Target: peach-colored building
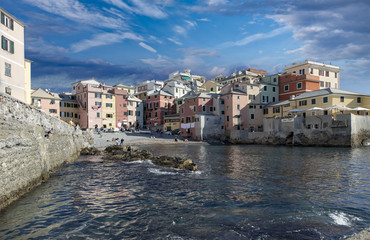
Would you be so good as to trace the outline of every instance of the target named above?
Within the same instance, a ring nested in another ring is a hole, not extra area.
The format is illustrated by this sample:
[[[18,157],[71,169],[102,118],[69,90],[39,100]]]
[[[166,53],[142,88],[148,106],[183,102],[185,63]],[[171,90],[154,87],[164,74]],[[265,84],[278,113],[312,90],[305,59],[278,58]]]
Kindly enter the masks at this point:
[[[143,106],[143,101],[138,98],[134,96],[129,94],[127,98],[127,112],[126,117],[127,115],[127,127],[129,128],[133,127],[137,129],[143,127],[143,119],[144,115]]]
[[[54,117],[59,118],[60,114],[60,99],[58,95],[53,93],[44,91],[44,90],[40,88],[32,92],[31,96],[32,100],[32,105],[40,109],[46,113]]]
[[[1,21],[0,26],[1,43],[0,56],[0,92],[10,95],[15,98],[24,102],[29,103],[31,102],[30,93],[30,69],[31,65],[29,61],[27,62],[24,57],[24,24],[2,8],[0,8]]]

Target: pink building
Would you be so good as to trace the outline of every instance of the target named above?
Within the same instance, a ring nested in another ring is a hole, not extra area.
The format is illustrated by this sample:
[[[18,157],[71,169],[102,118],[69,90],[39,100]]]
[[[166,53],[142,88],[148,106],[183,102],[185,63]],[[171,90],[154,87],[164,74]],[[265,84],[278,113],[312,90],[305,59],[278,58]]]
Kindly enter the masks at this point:
[[[189,138],[196,139],[195,116],[197,114],[213,114],[214,109],[213,102],[213,98],[211,94],[205,93],[195,93],[194,90],[183,96],[183,104],[179,107],[180,113],[180,125],[181,135],[185,138]]]
[[[76,100],[78,101],[80,107],[79,109],[80,115],[80,119],[79,124],[82,129],[95,128],[101,128],[103,125],[102,98],[103,94],[103,89],[101,85],[94,84],[84,84],[80,82],[75,85],[76,96]]]
[[[162,129],[164,124],[164,116],[176,113],[176,108],[174,104],[174,96],[162,90],[158,91],[147,92],[146,103],[145,122],[147,126],[151,129]]]
[[[227,85],[221,89],[221,98],[224,104],[224,125],[226,130],[247,130],[254,131],[261,128],[263,121],[263,105],[260,101],[260,84],[252,82],[235,82]]]
[[[124,114],[128,112],[127,103],[128,94],[127,90],[122,90],[114,88],[110,90],[110,94],[111,93],[115,95],[116,117],[116,126],[120,128],[123,127],[127,128],[128,119],[127,114]]]
[[[44,90],[40,88],[31,93],[31,95],[32,103],[30,104],[42,110],[46,113],[54,117],[59,118],[60,112],[60,99],[58,95],[53,93],[44,91]]]

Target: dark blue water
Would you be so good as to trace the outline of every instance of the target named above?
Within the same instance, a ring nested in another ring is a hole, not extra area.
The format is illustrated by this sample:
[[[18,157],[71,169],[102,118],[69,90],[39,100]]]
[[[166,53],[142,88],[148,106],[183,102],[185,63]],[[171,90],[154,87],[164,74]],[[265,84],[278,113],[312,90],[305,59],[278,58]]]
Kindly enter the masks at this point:
[[[149,161],[128,163],[118,161],[96,162],[96,157],[81,157],[76,163],[66,166],[53,175],[51,179],[0,213],[0,239],[254,239],[340,239],[370,227],[370,149],[277,147],[265,146],[235,146],[177,145],[175,146],[157,146],[145,147],[156,154],[177,155],[192,158],[200,167],[201,173],[189,173],[152,165]]]

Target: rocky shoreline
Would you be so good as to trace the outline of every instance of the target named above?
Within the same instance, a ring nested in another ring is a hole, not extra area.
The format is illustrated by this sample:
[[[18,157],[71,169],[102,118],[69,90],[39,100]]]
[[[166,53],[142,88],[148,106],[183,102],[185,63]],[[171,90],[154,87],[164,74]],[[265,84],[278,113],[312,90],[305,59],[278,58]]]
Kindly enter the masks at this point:
[[[81,150],[81,155],[101,155],[103,160],[115,160],[128,162],[150,160],[156,165],[173,168],[180,169],[188,171],[198,171],[198,167],[191,159],[187,159],[178,157],[162,156],[155,156],[150,152],[146,150],[142,150],[136,149],[130,146],[117,145],[107,146],[104,150],[101,150],[93,147],[91,148],[85,148]]]

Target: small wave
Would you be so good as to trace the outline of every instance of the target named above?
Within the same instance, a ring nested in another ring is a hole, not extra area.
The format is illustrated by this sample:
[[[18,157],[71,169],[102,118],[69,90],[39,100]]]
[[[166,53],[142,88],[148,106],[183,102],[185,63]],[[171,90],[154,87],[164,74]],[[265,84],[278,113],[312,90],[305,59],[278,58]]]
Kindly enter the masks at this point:
[[[362,220],[360,218],[349,215],[342,212],[337,212],[337,211],[333,213],[329,213],[329,217],[334,221],[334,223],[338,225],[351,226],[353,221],[358,221]]]
[[[150,168],[149,167],[148,171],[154,174],[161,175],[175,175],[180,173],[172,172],[162,171],[158,169]]]
[[[128,163],[135,164],[139,164],[146,163],[152,165],[154,165],[152,161],[150,160],[139,160],[135,161],[127,162]]]

